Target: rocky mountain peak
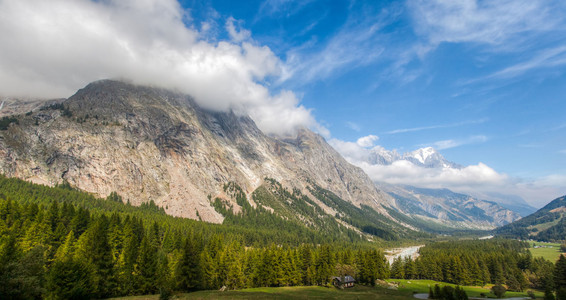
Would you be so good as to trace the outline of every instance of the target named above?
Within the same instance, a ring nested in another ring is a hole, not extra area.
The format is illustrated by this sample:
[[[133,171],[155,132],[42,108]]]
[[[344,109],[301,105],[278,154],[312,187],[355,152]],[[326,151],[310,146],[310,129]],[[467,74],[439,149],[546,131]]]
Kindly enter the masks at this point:
[[[163,89],[136,85],[120,81],[102,80],[90,84],[57,106],[49,106],[37,112],[20,116],[18,124],[1,133],[0,144],[0,168],[5,174],[45,184],[52,185],[65,181],[78,188],[104,197],[116,190],[125,200],[137,204],[153,200],[169,214],[220,223],[223,218],[213,207],[209,199],[226,197],[222,187],[229,182],[237,183],[250,198],[251,193],[263,184],[265,178],[273,178],[287,187],[308,192],[307,187],[314,184],[331,192],[356,206],[366,205],[387,215],[383,207],[388,205],[387,196],[380,192],[362,170],[349,164],[320,136],[305,128],[299,129],[296,136],[283,138],[267,136],[260,131],[251,118],[231,112],[208,111],[198,107],[190,96]]]

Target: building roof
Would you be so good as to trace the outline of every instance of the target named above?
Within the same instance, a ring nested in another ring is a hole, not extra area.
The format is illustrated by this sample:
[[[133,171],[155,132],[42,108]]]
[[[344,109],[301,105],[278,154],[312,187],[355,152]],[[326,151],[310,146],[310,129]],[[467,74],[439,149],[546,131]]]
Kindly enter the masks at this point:
[[[344,276],[344,280],[343,283],[350,283],[355,282],[355,280],[352,276],[346,275],[348,276]],[[333,279],[335,279],[339,281],[340,282],[342,282],[342,278],[340,277],[333,277]]]

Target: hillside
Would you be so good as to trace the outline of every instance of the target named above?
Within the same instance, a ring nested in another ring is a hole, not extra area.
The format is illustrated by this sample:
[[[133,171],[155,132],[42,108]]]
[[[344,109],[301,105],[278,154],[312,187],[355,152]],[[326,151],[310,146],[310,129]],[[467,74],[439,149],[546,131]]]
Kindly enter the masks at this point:
[[[496,234],[500,236],[505,237],[524,239],[532,239],[542,241],[557,241],[566,240],[566,196],[563,196],[554,200],[536,212],[530,215],[512,223],[497,229]]]
[[[379,190],[362,170],[348,163],[320,136],[306,129],[299,129],[294,137],[273,137],[263,134],[249,117],[237,115],[233,112],[217,112],[201,109],[190,96],[166,90],[129,84],[124,82],[105,80],[90,84],[65,101],[20,115],[10,116],[14,120],[0,131],[0,169],[5,175],[51,186],[64,183],[103,198],[115,191],[126,202],[138,205],[152,201],[165,210],[167,214],[221,224],[232,215],[249,214],[251,208],[273,212],[277,218],[293,221],[301,226],[339,233],[346,230],[391,239],[414,232],[409,225],[392,217],[386,208],[391,207],[389,196]]]
[[[383,183],[375,183],[379,188],[387,193],[395,199],[395,206],[398,211],[411,218],[418,224],[420,228],[424,227],[431,231],[443,232],[456,229],[467,229],[490,230],[495,228],[512,222],[521,218],[520,215],[493,202],[477,199],[468,195],[453,192],[447,189],[432,189],[420,188],[404,185],[394,185]]]

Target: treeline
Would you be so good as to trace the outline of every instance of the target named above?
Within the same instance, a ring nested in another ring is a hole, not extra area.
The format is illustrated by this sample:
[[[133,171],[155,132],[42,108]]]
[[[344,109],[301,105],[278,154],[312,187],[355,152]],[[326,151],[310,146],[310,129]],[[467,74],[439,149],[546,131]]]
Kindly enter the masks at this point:
[[[391,277],[406,279],[428,279],[463,285],[470,285],[483,286],[489,283],[506,285],[508,290],[517,291],[522,291],[527,288],[542,289],[552,289],[554,285],[554,264],[542,258],[533,258],[528,249],[528,243],[512,240],[492,239],[494,240],[473,240],[453,242],[437,242],[420,249],[420,257],[414,261],[401,259],[395,260],[391,266]]]
[[[389,278],[389,269],[382,252],[368,247],[337,247],[331,244],[300,243],[295,246],[270,243],[266,245],[246,243],[244,236],[208,231],[193,225],[198,222],[179,223],[179,219],[163,215],[161,210],[151,204],[139,209],[121,203],[114,193],[102,204],[119,208],[111,213],[95,208],[83,207],[77,199],[71,200],[73,196],[81,198],[82,194],[64,187],[52,188],[40,187],[38,193],[24,197],[30,190],[16,191],[1,184],[21,184],[15,180],[0,181],[0,220],[0,299],[81,299],[157,293],[166,295],[172,291],[190,291],[205,289],[306,285],[328,285],[332,276],[354,275],[360,284],[375,284],[375,279]],[[45,201],[52,190],[70,197]],[[31,185],[33,190],[39,186]]]
[[[375,243],[371,243],[361,237],[359,233],[343,227],[331,230],[335,227],[325,227],[325,230],[307,226],[300,226],[296,220],[289,220],[261,208],[255,209],[245,209],[246,213],[235,214],[221,203],[221,207],[225,209],[224,214],[226,218],[222,225],[196,221],[190,219],[173,217],[166,215],[164,210],[151,202],[138,207],[122,203],[122,200],[118,194],[113,193],[105,199],[97,198],[88,193],[74,189],[66,182],[55,187],[49,187],[28,182],[15,178],[10,178],[0,175],[0,194],[6,197],[23,204],[32,202],[34,203],[48,205],[52,202],[63,201],[87,209],[96,214],[106,214],[110,217],[110,212],[118,212],[124,215],[135,216],[147,222],[156,222],[184,232],[190,229],[203,235],[205,239],[216,234],[221,234],[227,237],[237,237],[245,246],[263,247],[272,243],[294,246],[305,243],[312,244],[325,244],[332,243],[338,246],[375,247]],[[227,193],[237,195],[238,187],[229,183],[226,187]],[[241,202],[243,195],[239,195],[236,199]],[[329,220],[328,216],[324,215],[320,219]]]

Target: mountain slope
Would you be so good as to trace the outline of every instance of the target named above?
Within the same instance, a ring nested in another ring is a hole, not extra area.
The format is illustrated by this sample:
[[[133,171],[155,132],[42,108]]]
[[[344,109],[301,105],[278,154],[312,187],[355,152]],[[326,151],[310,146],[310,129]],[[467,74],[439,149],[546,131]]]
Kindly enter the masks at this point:
[[[490,229],[510,223],[520,218],[520,215],[502,207],[493,202],[476,199],[468,195],[453,192],[447,189],[428,189],[402,185],[392,185],[384,183],[377,183],[378,187],[392,196],[395,200],[395,208],[399,211],[413,218],[418,221],[438,224],[449,228],[470,229]]]
[[[281,184],[286,191],[309,198],[304,205],[317,207],[342,226],[362,232],[364,226],[385,227],[397,227],[400,234],[406,230],[390,216],[385,208],[390,206],[390,197],[379,190],[362,170],[349,164],[318,135],[306,129],[300,129],[294,137],[276,138],[263,134],[249,117],[229,113],[207,111],[199,108],[189,96],[161,89],[133,85],[122,82],[105,80],[90,84],[60,104],[44,107],[37,111],[17,116],[17,121],[0,132],[0,170],[6,175],[48,185],[54,185],[65,181],[82,190],[104,197],[115,191],[125,200],[137,206],[152,200],[169,214],[219,223],[231,212],[238,215],[248,205],[274,211],[277,205],[295,201],[292,197],[275,197],[272,203],[259,203],[253,193],[266,184],[267,178]],[[298,208],[290,208],[305,225],[316,224],[307,213],[301,213]],[[228,184],[238,187],[246,197],[244,202],[224,187]],[[285,211],[279,209],[274,213],[285,219]],[[340,200],[338,204],[327,199],[331,195]],[[375,220],[368,223],[362,219]]]
[[[530,215],[512,223],[497,229],[496,234],[500,236],[507,237],[525,239],[534,239],[544,241],[551,241],[566,240],[566,196],[562,196],[554,200],[536,212]]]
[[[419,228],[423,226],[446,227],[441,230],[453,228],[468,229],[492,229],[506,224],[518,219],[522,216],[518,211],[525,215],[531,211],[529,206],[519,197],[512,199],[503,195],[492,195],[488,197],[481,195],[466,195],[455,193],[446,189],[436,189],[418,188],[401,184],[390,184],[380,181],[375,181],[378,188],[387,192],[391,197],[392,206],[400,213],[408,215],[417,223]],[[432,173],[457,173],[464,167],[446,159],[432,147],[418,149],[414,151],[401,154],[394,150],[390,151],[378,146],[371,148],[363,148],[359,146],[354,151],[337,143],[336,146],[343,151],[345,156],[352,162],[365,168],[373,175],[382,168],[372,168],[372,166],[384,166],[397,165],[401,174],[413,169],[427,173],[429,168]],[[485,201],[494,197],[506,204],[493,201]],[[394,174],[395,167],[385,170]]]

